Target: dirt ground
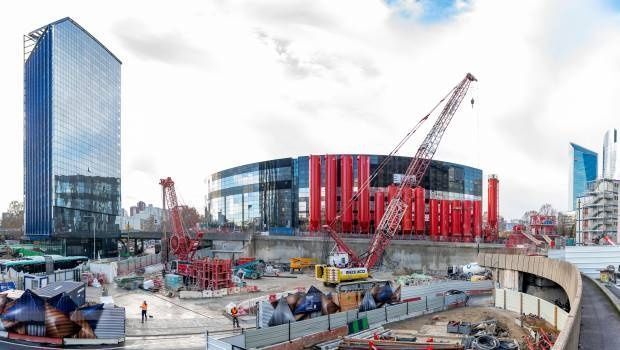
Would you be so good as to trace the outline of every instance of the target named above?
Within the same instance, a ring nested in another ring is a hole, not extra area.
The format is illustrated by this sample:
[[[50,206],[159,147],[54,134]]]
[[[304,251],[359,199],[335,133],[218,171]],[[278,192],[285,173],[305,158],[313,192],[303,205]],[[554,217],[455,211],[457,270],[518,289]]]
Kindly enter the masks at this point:
[[[509,330],[511,338],[520,340],[527,335],[527,331],[514,322],[518,318],[518,314],[509,311],[493,308],[495,307],[470,306],[472,307],[459,308],[423,316],[408,320],[392,323],[385,326],[386,328],[424,336],[442,336],[453,337],[454,335],[447,334],[446,329],[447,322],[452,320],[470,322],[478,322],[491,319],[496,319],[505,327]]]

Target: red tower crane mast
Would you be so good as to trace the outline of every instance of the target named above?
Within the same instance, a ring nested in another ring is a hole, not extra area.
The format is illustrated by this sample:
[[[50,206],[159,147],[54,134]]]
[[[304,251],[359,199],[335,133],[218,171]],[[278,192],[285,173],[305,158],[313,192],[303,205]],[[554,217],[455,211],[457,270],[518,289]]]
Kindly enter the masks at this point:
[[[199,246],[200,241],[203,235],[200,231],[196,232],[195,238],[191,237],[183,224],[181,215],[183,208],[178,203],[174,182],[170,177],[160,180],[160,184],[164,192],[165,199],[169,208],[171,229],[172,236],[170,238],[170,247],[172,251],[180,261],[191,262]]]
[[[406,209],[407,205],[403,198],[403,188],[408,187],[415,187],[419,185],[440,143],[444,133],[465,96],[471,83],[477,80],[470,72],[448,93],[449,98],[432,128],[426,136],[407,168],[397,192],[389,203],[383,216],[377,227],[369,248],[366,252],[358,256],[328,224],[323,227],[335,241],[339,250],[348,254],[353,265],[360,266],[370,269],[377,263],[397,231]],[[419,121],[416,125],[398,145],[390,155],[394,154],[409,138],[432,113],[429,113]],[[445,101],[445,96],[438,104]]]
[[[384,215],[377,227],[365,259],[364,267],[370,269],[376,264],[391,241],[397,230],[405,212],[407,204],[402,199],[404,187],[414,187],[419,186],[426,171],[438,148],[444,133],[465,96],[471,83],[478,80],[471,73],[467,73],[465,77],[452,89],[450,96],[439,116],[432,128],[426,136],[408,167],[396,194],[389,203],[387,207]],[[423,118],[428,118],[428,115]]]

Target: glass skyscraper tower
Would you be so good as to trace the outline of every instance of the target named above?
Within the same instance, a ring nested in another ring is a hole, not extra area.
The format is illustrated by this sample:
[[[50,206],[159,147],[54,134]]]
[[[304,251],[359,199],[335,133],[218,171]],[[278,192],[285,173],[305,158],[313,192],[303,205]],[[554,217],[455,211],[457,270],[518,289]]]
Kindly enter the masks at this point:
[[[569,210],[573,210],[577,209],[577,198],[587,190],[588,183],[597,179],[598,163],[598,154],[581,146],[571,143],[570,144],[570,161],[569,184]]]
[[[121,165],[120,161],[121,83],[121,61],[87,31],[70,18],[64,18],[24,35],[24,176],[25,232],[30,239],[66,239],[68,255],[92,255],[93,234],[97,239],[97,250],[102,256],[115,254],[120,228],[117,218],[121,213]]]
[[[620,180],[620,164],[617,164],[618,131],[614,128],[609,130],[605,133],[603,147],[602,177],[602,178],[609,179]]]

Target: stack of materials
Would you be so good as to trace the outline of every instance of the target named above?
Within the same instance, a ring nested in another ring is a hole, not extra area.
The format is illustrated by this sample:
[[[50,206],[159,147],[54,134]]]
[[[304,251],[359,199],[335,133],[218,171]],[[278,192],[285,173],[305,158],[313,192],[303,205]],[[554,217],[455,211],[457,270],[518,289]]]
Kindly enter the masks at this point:
[[[183,283],[182,276],[174,274],[166,274],[165,277],[165,288],[171,290],[176,291],[180,290],[183,285]]]
[[[18,299],[12,301],[5,295],[0,295],[0,330],[18,334],[39,337],[61,338],[114,339],[125,338],[125,309],[112,306],[106,308],[101,304],[79,307],[73,300],[71,295],[64,293],[45,299],[27,289]]]
[[[407,349],[418,350],[416,349],[425,350],[429,349],[438,350],[462,350],[466,348],[460,344],[447,343],[425,342],[410,341],[390,340],[383,340],[351,338],[353,339],[343,339],[339,346],[339,349],[344,350],[356,350],[379,349],[384,349],[391,350],[389,349],[402,350]]]
[[[403,276],[399,276],[396,280],[396,284],[403,286],[416,286],[429,284],[435,279],[431,276],[417,273],[412,274]]]
[[[142,285],[144,281],[144,277],[142,276],[128,275],[129,276],[125,276],[117,277],[116,280],[117,286],[128,290],[134,290],[138,288]]]
[[[274,326],[286,323],[293,322],[308,318],[314,315],[323,315],[337,312],[339,309],[332,294],[325,294],[312,285],[305,293],[299,292],[282,297],[278,300],[270,304],[274,308],[272,316],[269,322],[269,326]]]
[[[325,315],[359,308],[359,311],[367,311],[382,307],[387,303],[398,302],[400,299],[400,286],[394,289],[388,284],[376,286],[366,291],[342,292],[335,295],[330,293],[325,294],[312,285],[305,293],[299,292],[285,296],[267,303],[266,307],[273,308],[273,314],[269,322],[269,326],[279,325],[291,321],[297,321],[317,316]]]

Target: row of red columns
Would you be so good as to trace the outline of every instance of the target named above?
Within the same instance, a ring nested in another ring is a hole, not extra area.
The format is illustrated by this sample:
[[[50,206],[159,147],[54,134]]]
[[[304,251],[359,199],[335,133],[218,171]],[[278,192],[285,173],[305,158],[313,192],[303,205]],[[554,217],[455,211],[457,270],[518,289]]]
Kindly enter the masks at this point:
[[[479,238],[482,233],[482,201],[429,199],[429,225],[428,232],[432,239],[447,241],[472,241],[474,236]],[[415,233],[422,234],[426,231],[425,214],[425,190],[421,187],[403,189],[402,197],[408,206],[401,224],[402,233]],[[340,159],[341,170],[340,174],[341,192],[340,220],[342,224],[341,228],[343,232],[353,232],[353,208],[351,201],[353,194],[353,159],[351,155],[342,155]],[[369,185],[365,185],[369,178],[370,164],[368,156],[358,156],[358,172],[357,176],[358,192],[358,221],[360,233],[370,233],[370,190]],[[337,200],[337,173],[338,160],[336,155],[325,155],[325,223],[334,224],[338,215]],[[320,229],[321,221],[321,155],[310,155],[310,231],[316,231]],[[375,208],[374,213],[375,228],[383,216],[386,205],[385,191],[376,191],[374,195]],[[398,193],[398,188],[395,184],[387,187],[387,203]]]
[[[341,155],[340,160],[340,185],[341,195],[340,218],[342,231],[350,233],[353,229],[353,207],[352,203],[354,178],[353,169],[353,159],[351,155]],[[370,171],[370,165],[369,156],[361,155],[357,157],[358,167],[358,218],[359,227],[362,232],[369,232],[370,226],[370,188],[368,182]],[[335,224],[338,213],[337,190],[338,159],[336,155],[325,155],[325,222],[330,225]],[[310,231],[316,231],[320,229],[321,221],[321,155],[310,155]]]

